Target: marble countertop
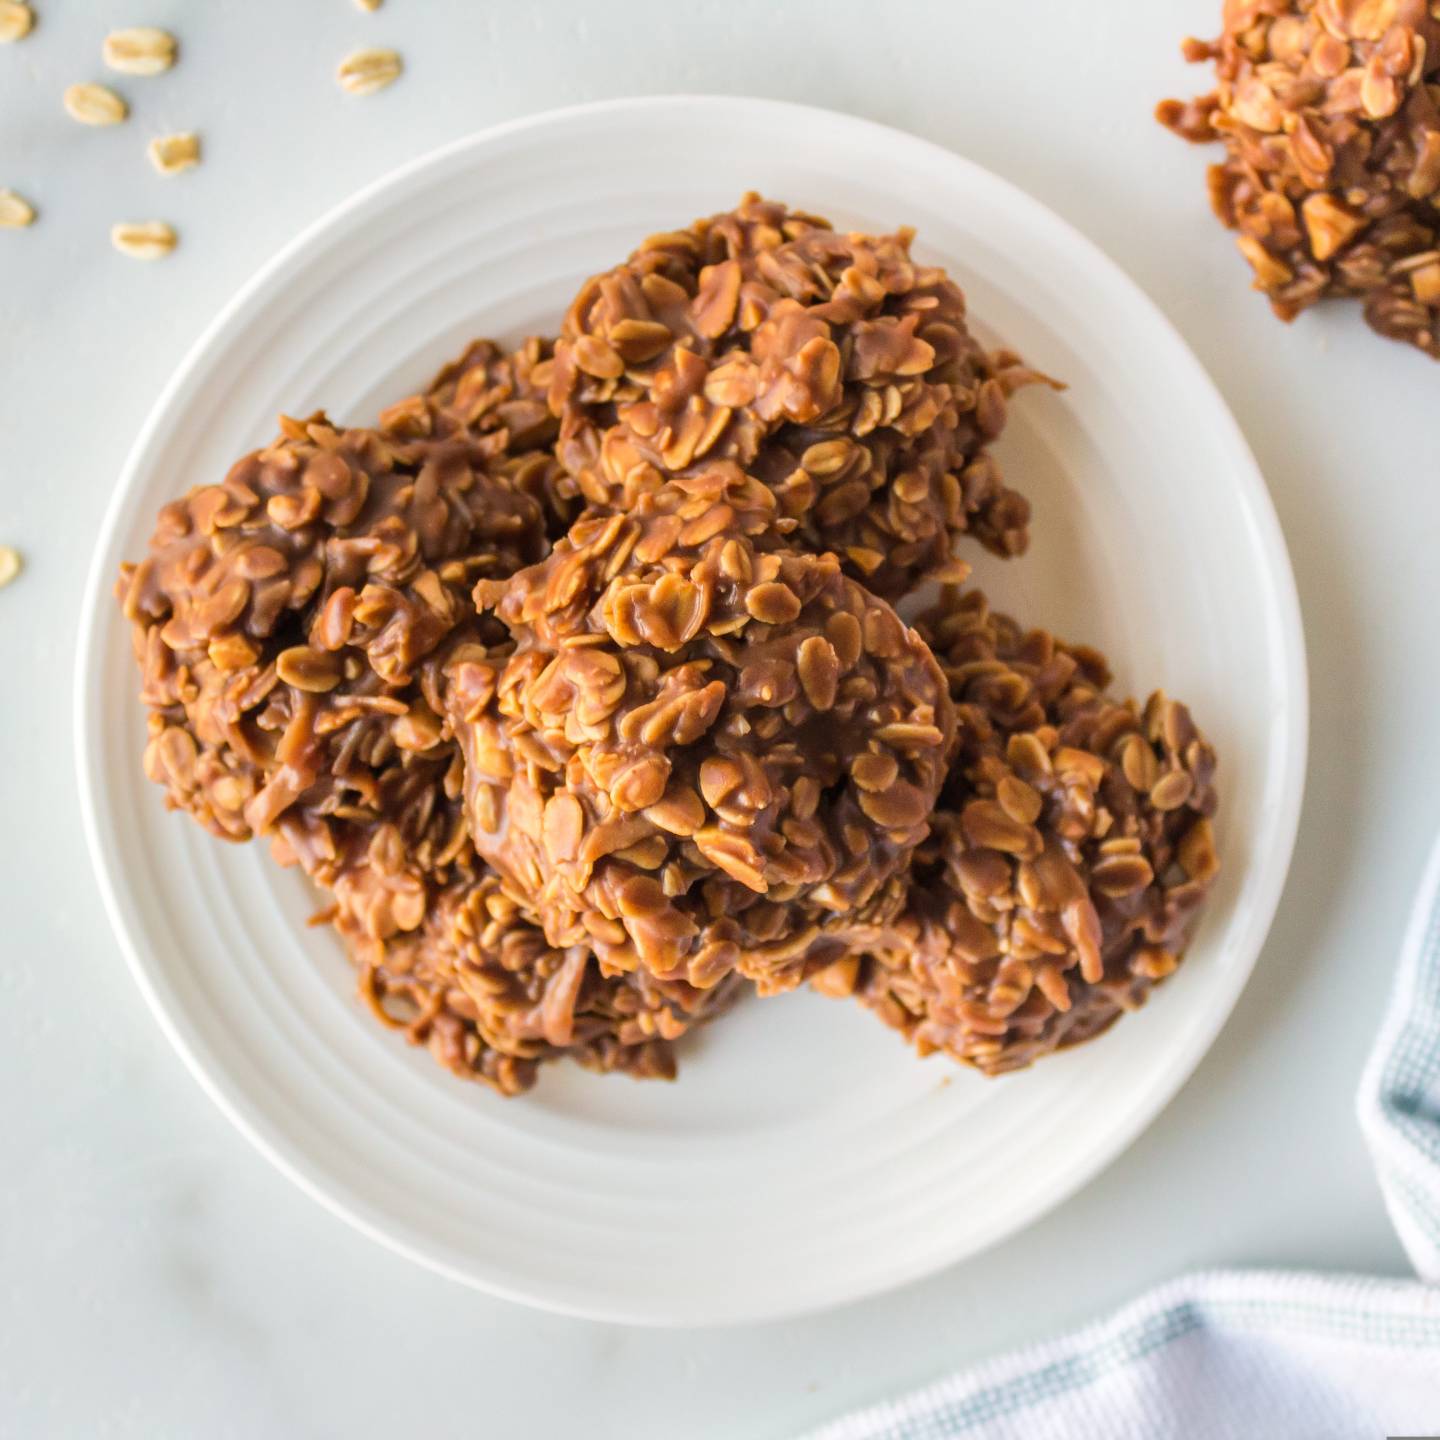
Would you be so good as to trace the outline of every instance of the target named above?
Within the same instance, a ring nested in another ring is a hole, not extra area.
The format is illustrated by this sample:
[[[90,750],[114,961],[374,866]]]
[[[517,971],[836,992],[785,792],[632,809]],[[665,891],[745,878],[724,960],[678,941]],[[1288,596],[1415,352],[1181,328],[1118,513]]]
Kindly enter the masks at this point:
[[[42,213],[33,230],[0,233],[0,539],[25,553],[23,576],[0,595],[0,1157],[0,1436],[293,1436],[495,1433],[645,1437],[781,1436],[995,1350],[1071,1327],[1149,1285],[1201,1265],[1288,1265],[1398,1273],[1404,1269],[1352,1117],[1352,1094],[1435,821],[1427,799],[1440,785],[1433,617],[1440,605],[1433,365],[1372,338],[1344,308],[1281,327],[1246,286],[1245,268],[1205,208],[1204,159],[1150,122],[1154,100],[1201,83],[1177,58],[1180,36],[1217,29],[1218,0],[856,2],[852,0],[629,0],[521,5],[492,0],[390,0],[369,16],[346,0],[99,0],[83,7],[33,0],[42,22],[26,42],[0,49],[0,183],[30,196]],[[508,117],[585,99],[659,91],[738,91],[846,109],[923,134],[1017,181],[1102,245],[1162,305],[1215,376],[1258,453],[1290,545],[1304,606],[1313,689],[1312,759],[1297,855],[1275,928],[1239,1009],[1188,1086],[1128,1153],[1061,1210],[1001,1247],[908,1289],[818,1317],[746,1330],[652,1332],[559,1319],[483,1297],[422,1271],[337,1223],[266,1164],[203,1098],[147,1012],[110,936],[82,843],[71,750],[71,665],[81,586],[102,511],[130,442],[163,382],[216,310],[286,239],[359,186],[443,142]],[[66,84],[101,77],[100,40],[110,27],[162,24],[180,36],[182,63],[163,79],[124,81],[134,119],[112,130],[83,130],[59,105]],[[401,83],[366,100],[344,96],[331,78],[338,59],[361,44],[394,45],[407,62]],[[163,264],[139,265],[110,249],[112,221],[170,218],[182,244]],[[204,135],[205,165],[174,180],[156,176],[142,154],[148,135],[192,127]]]

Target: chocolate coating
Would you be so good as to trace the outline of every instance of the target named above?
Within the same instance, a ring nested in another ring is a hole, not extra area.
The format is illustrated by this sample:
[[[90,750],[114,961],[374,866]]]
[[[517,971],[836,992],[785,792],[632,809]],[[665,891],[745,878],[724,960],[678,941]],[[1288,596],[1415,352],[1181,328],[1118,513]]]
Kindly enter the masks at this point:
[[[1183,706],[1156,692],[1143,708],[1107,697],[1108,672],[1100,655],[990,612],[982,594],[975,591],[947,598],[918,622],[942,662],[957,710],[959,751],[932,821],[932,833],[915,854],[906,909],[892,930],[818,979],[828,994],[854,994],[925,1053],[940,1050],[989,1074],[1011,1070],[1103,1031],[1178,967],[1192,925],[1218,870],[1210,822],[1215,806],[1214,753]]]
[[[839,555],[848,571],[882,597],[902,596],[924,578],[962,578],[953,542],[967,533],[1001,555],[1018,554],[1027,544],[1028,503],[1006,487],[986,445],[1003,429],[1009,392],[1038,377],[1005,352],[988,353],[968,330],[964,295],[942,270],[911,259],[909,231],[881,237],[835,233],[827,221],[749,196],[732,212],[697,221],[684,231],[653,236],[623,264],[587,282],[568,312],[553,364],[550,401],[562,421],[557,453],[592,503],[626,510],[637,490],[718,460],[733,460],[772,486],[783,514],[797,521],[796,547]]]
[[[954,735],[945,682],[927,648],[888,605],[844,576],[836,559],[784,549],[772,492],[729,465],[640,496],[631,513],[583,518],[543,563],[476,592],[511,629],[517,649],[510,660],[475,659],[450,668],[447,704],[464,756],[471,828],[480,854],[516,881],[558,946],[587,941],[613,971],[643,969],[706,987],[737,969],[765,990],[788,988],[837,952],[855,928],[896,914],[908,859],[925,832]]]

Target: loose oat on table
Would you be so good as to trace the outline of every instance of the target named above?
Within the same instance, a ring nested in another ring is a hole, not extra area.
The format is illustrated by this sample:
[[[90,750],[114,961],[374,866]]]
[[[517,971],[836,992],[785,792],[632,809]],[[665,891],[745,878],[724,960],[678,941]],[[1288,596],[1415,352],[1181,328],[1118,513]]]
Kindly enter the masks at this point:
[[[1143,707],[1110,698],[1104,658],[992,613],[980,592],[950,593],[918,622],[945,670],[957,712],[958,755],[911,871],[909,905],[894,928],[816,978],[816,987],[834,995],[854,994],[925,1053],[940,1050],[988,1074],[1009,1071],[1098,1034],[1141,1003],[1180,963],[1191,928],[1218,870],[1213,832],[1215,756],[1184,706],[1156,692]]]
[[[123,122],[128,114],[128,106],[120,96],[105,86],[92,83],[83,83],[69,86],[64,93],[63,100],[67,112],[80,123],[95,126],[106,126]]]
[[[1010,392],[1038,377],[1006,352],[988,352],[969,331],[964,295],[942,270],[913,260],[909,230],[882,237],[832,231],[827,221],[748,195],[735,211],[697,221],[686,230],[652,236],[625,263],[586,282],[567,314],[556,356],[550,402],[563,419],[558,454],[591,501],[625,508],[636,491],[715,460],[733,460],[769,483],[806,548],[833,551],[872,591],[893,599],[927,578],[960,578],[953,541],[966,534],[1002,555],[1018,554],[1026,546],[1029,506],[1007,487],[987,446],[1003,429]]]
[[[372,13],[378,10],[381,6],[383,0],[355,0],[357,7],[366,12]]]
[[[371,94],[391,84],[400,76],[403,67],[400,55],[391,49],[362,49],[352,53],[342,61],[337,71],[337,79],[341,87],[348,93],[359,96]]]
[[[106,36],[103,46],[103,60],[107,67],[118,72],[136,76],[153,76],[168,70],[175,63],[177,43],[173,35],[163,30],[152,27],[133,27],[111,32]]]
[[[11,546],[5,545],[0,545],[0,589],[8,585],[17,578],[22,568],[22,561],[19,552]]]
[[[162,259],[173,251],[179,238],[173,228],[165,222],[151,221],[147,222],[124,222],[115,224],[111,230],[112,245],[118,250],[129,257],[148,261]]]
[[[200,139],[195,133],[183,132],[153,138],[146,149],[153,166],[163,175],[172,175],[200,164]]]
[[[11,189],[0,189],[0,228],[25,228],[32,224],[36,217],[35,209],[26,199]]]
[[[1165,101],[1156,112],[1161,121],[1191,141],[1223,141],[1227,156],[1208,172],[1211,204],[1224,225],[1239,232],[1237,243],[1277,315],[1287,321],[1326,296],[1359,298],[1368,323],[1382,335],[1409,343],[1440,359],[1440,48],[1440,20],[1424,0],[1225,0],[1221,38],[1213,42],[1186,41],[1187,58],[1215,61],[1217,88],[1191,102]]]
[[[481,582],[476,601],[494,608],[516,639],[512,658],[457,664],[447,672],[446,708],[462,747],[471,833],[482,856],[508,876],[538,913],[554,945],[589,944],[612,972],[648,971],[706,988],[738,970],[767,992],[788,988],[846,949],[855,930],[885,922],[901,903],[903,874],[943,779],[954,728],[945,682],[927,648],[889,606],[844,575],[837,559],[784,548],[794,524],[778,514],[774,493],[730,463],[719,464],[640,496],[631,512],[583,517],[546,560],[503,583]]]
[[[30,6],[18,0],[0,0],[0,43],[11,43],[22,39],[30,33],[34,24],[34,13]]]

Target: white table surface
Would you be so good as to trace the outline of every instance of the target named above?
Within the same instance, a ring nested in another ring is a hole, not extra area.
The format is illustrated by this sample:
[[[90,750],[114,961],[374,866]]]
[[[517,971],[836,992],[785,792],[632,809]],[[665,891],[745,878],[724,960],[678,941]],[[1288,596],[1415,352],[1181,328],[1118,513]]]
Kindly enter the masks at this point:
[[[1440,371],[1419,355],[1373,339],[1347,310],[1275,323],[1204,203],[1204,158],[1150,123],[1153,101],[1203,82],[1177,59],[1181,35],[1216,29],[1219,0],[935,0],[520,3],[516,0],[390,0],[373,16],[342,0],[99,0],[86,6],[34,0],[42,22],[28,41],[0,49],[0,177],[42,210],[33,230],[0,233],[0,539],[24,551],[26,571],[0,598],[0,1436],[456,1435],[781,1436],[1001,1348],[1061,1331],[1188,1267],[1273,1264],[1400,1273],[1405,1269],[1356,1131],[1351,1098],[1435,820],[1440,488],[1432,423]],[[745,1330],[655,1332],[564,1320],[495,1301],[432,1276],[348,1230],[274,1172],[204,1099],[146,1011],[109,933],[82,844],[71,755],[71,657],[80,590],[102,508],[152,398],[214,312],[285,240],[357,187],[441,143],[499,120],[564,103],[638,92],[734,90],[849,109],[944,143],[1028,188],[1110,252],[1174,319],[1217,379],[1254,445],[1279,510],[1299,579],[1312,671],[1313,749],[1299,847],[1278,921],[1238,1011],[1186,1089],[1126,1155],[1058,1213],[986,1255],[897,1293],[810,1319]],[[101,78],[100,39],[110,26],[165,24],[181,38],[182,63],[165,78],[116,81],[134,104],[129,125],[97,132],[67,119],[59,95],[71,81]],[[407,73],[390,91],[360,101],[339,93],[331,74],[347,50],[369,42],[401,49]],[[146,267],[110,250],[112,221],[169,217],[183,240],[170,260]],[[204,135],[204,167],[165,181],[142,156],[149,134],[191,126]]]

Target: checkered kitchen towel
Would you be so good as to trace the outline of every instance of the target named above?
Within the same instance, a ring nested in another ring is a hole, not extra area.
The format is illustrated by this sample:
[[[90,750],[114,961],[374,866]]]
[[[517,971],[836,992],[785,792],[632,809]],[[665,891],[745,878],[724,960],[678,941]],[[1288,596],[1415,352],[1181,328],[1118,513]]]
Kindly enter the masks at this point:
[[[1426,871],[1386,1020],[1361,1082],[1358,1110],[1391,1216],[1421,1280],[1395,1281],[1289,1272],[1213,1272],[1182,1278],[1072,1336],[1006,1356],[942,1380],[921,1392],[842,1419],[815,1433],[810,1440],[1143,1440],[1290,1440],[1381,1440],[1387,1436],[1440,1436],[1440,847],[1438,843]]]

